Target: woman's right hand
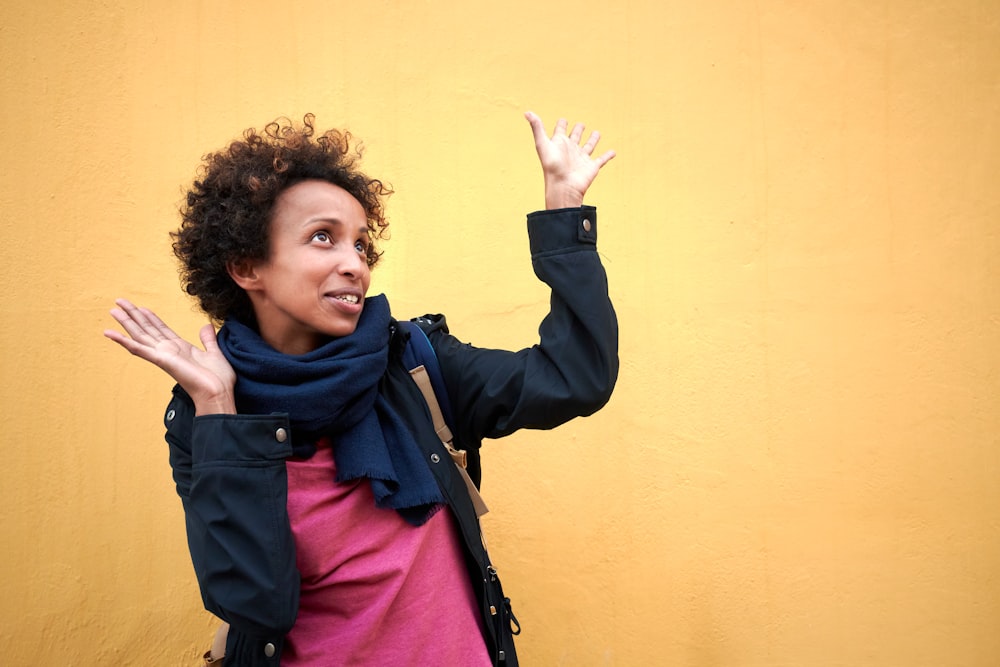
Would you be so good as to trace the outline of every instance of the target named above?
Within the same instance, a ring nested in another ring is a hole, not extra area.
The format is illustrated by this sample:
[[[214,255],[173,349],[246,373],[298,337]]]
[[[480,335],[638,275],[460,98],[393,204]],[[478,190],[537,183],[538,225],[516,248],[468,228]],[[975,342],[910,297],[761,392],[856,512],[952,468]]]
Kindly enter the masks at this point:
[[[137,307],[127,300],[118,299],[110,314],[125,330],[127,336],[116,330],[105,330],[104,335],[133,354],[156,365],[167,373],[189,394],[195,405],[196,415],[211,414],[235,414],[234,386],[236,379],[235,373],[218,346],[214,327],[209,323],[200,330],[200,340],[205,349],[200,349],[180,337],[148,309]]]

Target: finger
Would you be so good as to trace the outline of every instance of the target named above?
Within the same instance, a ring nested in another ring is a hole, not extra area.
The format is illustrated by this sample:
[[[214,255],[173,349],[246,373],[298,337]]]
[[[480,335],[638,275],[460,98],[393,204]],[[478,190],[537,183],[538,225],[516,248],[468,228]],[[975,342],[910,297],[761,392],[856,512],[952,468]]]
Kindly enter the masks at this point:
[[[154,339],[147,334],[140,323],[136,321],[130,313],[120,308],[115,308],[110,311],[111,316],[122,326],[132,339],[139,340],[141,339],[148,344],[153,344]]]
[[[542,146],[548,139],[547,134],[546,136],[544,125],[539,117],[531,111],[527,111],[525,116],[529,123],[532,130],[536,148]]]
[[[166,339],[170,339],[175,340],[181,338],[152,311],[146,308],[139,308],[140,312],[145,316],[153,327]]]
[[[585,128],[584,124],[580,123],[576,123],[569,137],[573,142],[575,144],[579,144],[581,138],[583,134]]]
[[[106,329],[103,333],[105,337],[123,346],[123,347],[127,347],[126,342],[132,342],[130,339],[119,332],[115,330]]]
[[[600,170],[607,162],[608,162],[616,156],[616,152],[613,150],[609,150],[594,160]]]
[[[599,132],[595,130],[591,134],[586,144],[582,147],[586,154],[590,155],[595,150],[596,146],[599,141],[601,136]]]
[[[161,340],[163,336],[140,309],[126,299],[116,299],[116,303],[122,311],[126,314],[128,319],[125,321],[116,317],[120,324],[135,338],[138,336],[147,336],[152,340]]]
[[[104,336],[120,345],[133,355],[155,363],[152,354],[153,348],[136,341],[129,337],[124,335],[117,331],[113,330],[104,330]]]
[[[557,122],[554,133],[553,132],[553,137],[561,135],[565,136],[568,124],[568,121],[564,118],[560,118]]]
[[[217,335],[214,327],[210,324],[205,324],[199,332],[199,336],[204,348],[208,352],[219,352],[219,347],[217,341]]]

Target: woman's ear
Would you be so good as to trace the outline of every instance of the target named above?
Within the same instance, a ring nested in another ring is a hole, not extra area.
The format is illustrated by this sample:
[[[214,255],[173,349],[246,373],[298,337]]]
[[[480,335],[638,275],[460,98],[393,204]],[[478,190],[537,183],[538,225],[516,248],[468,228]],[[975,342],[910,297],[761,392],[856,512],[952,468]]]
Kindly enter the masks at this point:
[[[259,283],[260,279],[256,269],[256,263],[247,259],[243,259],[235,261],[226,264],[227,271],[230,276],[239,287],[248,292],[260,289]]]

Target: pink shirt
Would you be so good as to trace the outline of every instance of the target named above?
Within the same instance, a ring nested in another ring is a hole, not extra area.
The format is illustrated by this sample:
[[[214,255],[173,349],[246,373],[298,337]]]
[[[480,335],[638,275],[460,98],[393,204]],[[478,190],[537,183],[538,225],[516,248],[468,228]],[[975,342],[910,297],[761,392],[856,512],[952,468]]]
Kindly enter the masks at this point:
[[[335,481],[335,464],[329,442],[322,442],[314,456],[306,460],[292,459],[287,462],[289,491],[287,507],[294,536],[301,582],[301,598],[297,620],[286,640],[281,664],[294,667],[327,667],[345,665],[441,665],[471,667],[492,665],[483,637],[477,601],[468,576],[457,527],[450,511],[445,507],[419,528],[406,523],[395,511],[376,508],[368,480],[341,484]]]

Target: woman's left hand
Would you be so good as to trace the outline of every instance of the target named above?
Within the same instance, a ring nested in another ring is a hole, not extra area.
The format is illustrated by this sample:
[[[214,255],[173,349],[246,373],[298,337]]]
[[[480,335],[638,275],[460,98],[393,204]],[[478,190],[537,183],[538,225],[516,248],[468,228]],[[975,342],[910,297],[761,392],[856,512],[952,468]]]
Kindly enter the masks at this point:
[[[585,194],[602,167],[617,154],[612,149],[596,157],[592,157],[601,133],[593,131],[585,144],[580,144],[585,127],[582,123],[575,124],[571,132],[567,133],[568,123],[566,119],[559,119],[553,134],[549,137],[541,120],[537,115],[529,111],[524,114],[531,126],[537,152],[544,172],[546,208],[551,209],[577,207],[581,205]]]

